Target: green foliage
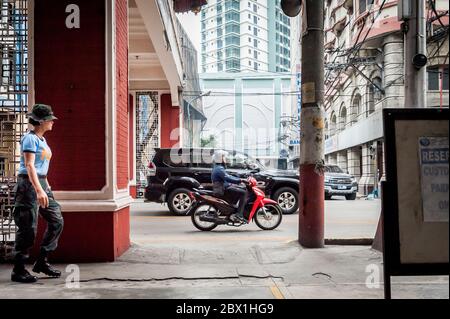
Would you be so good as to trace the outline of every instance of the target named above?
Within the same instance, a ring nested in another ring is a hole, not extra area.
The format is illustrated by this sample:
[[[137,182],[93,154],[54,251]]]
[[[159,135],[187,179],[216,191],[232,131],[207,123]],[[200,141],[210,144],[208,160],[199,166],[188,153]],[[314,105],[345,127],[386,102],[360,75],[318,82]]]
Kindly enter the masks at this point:
[[[212,135],[207,136],[209,137],[201,138],[201,147],[204,148],[204,147],[209,148],[215,148],[217,144],[216,136]]]

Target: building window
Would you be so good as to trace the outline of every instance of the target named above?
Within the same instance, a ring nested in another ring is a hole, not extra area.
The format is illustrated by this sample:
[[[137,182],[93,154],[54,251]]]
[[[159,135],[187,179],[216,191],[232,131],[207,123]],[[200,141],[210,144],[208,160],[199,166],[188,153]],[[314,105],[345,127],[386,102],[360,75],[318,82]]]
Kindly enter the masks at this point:
[[[354,123],[358,121],[358,119],[360,112],[361,100],[361,96],[359,93],[355,95],[355,96],[352,103],[352,110],[351,123]]]
[[[339,118],[338,131],[342,131],[346,129],[345,128],[347,123],[347,109],[344,104],[343,106],[342,104],[340,114],[339,113]]]
[[[432,90],[436,91],[441,90],[441,86],[443,91],[444,90],[449,90],[449,69],[448,65],[446,66],[432,66],[427,68],[428,82],[428,90],[432,91]]]
[[[369,83],[368,94],[368,100],[367,115],[374,113],[377,105],[381,101],[382,95],[380,91],[382,84],[381,78],[377,77],[373,78],[372,83]]]
[[[369,6],[373,5],[374,4],[374,0],[359,0],[359,14],[361,14],[365,12]]]
[[[330,136],[334,136],[336,134],[337,122],[337,118],[335,113],[333,112],[331,116],[331,121],[330,132]]]

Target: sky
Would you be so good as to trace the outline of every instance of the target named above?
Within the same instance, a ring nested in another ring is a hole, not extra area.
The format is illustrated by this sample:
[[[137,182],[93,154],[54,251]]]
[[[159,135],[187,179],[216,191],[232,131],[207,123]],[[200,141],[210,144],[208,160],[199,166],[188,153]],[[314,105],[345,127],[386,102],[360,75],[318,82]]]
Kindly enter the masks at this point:
[[[199,14],[195,15],[194,13],[190,12],[189,13],[179,14],[177,14],[177,16],[184,28],[187,32],[196,49],[199,55],[202,52],[200,51],[201,45],[201,14]]]

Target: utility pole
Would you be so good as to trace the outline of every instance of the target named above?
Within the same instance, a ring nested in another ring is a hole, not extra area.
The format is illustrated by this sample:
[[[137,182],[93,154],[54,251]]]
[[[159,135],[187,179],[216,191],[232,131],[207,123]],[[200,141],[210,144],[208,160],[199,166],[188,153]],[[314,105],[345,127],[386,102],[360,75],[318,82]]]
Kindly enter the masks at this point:
[[[399,19],[404,20],[403,29],[405,37],[405,108],[425,108],[427,105],[427,91],[426,72],[427,56],[426,45],[427,45],[425,5],[426,0],[399,0]]]
[[[322,248],[324,244],[324,128],[324,10],[324,0],[305,0],[305,14],[307,29],[303,30],[302,45],[302,99],[301,122],[300,161],[299,232],[299,243],[306,248]]]
[[[324,125],[324,6],[324,0],[303,0],[305,13],[303,17],[306,21],[306,30],[302,30],[302,99],[300,139],[300,181],[299,204],[299,243],[305,248],[322,248],[324,244]],[[301,0],[283,0],[281,4],[283,11],[289,16],[294,16],[300,13]]]

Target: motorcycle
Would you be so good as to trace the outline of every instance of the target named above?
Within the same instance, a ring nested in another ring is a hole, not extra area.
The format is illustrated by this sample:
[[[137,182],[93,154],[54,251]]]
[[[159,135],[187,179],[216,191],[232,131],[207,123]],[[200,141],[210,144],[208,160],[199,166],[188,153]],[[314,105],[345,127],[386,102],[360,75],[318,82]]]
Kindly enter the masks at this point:
[[[255,178],[249,177],[244,183],[249,194],[248,200],[244,210],[244,221],[239,221],[233,220],[232,215],[236,214],[238,209],[236,205],[231,204],[225,197],[218,197],[214,195],[213,191],[194,189],[189,195],[193,203],[189,212],[193,225],[198,229],[202,231],[211,231],[220,225],[224,225],[238,227],[248,224],[253,220],[257,226],[263,230],[274,230],[279,226],[282,220],[282,210],[276,201],[266,198],[264,192],[257,187],[257,182]]]

